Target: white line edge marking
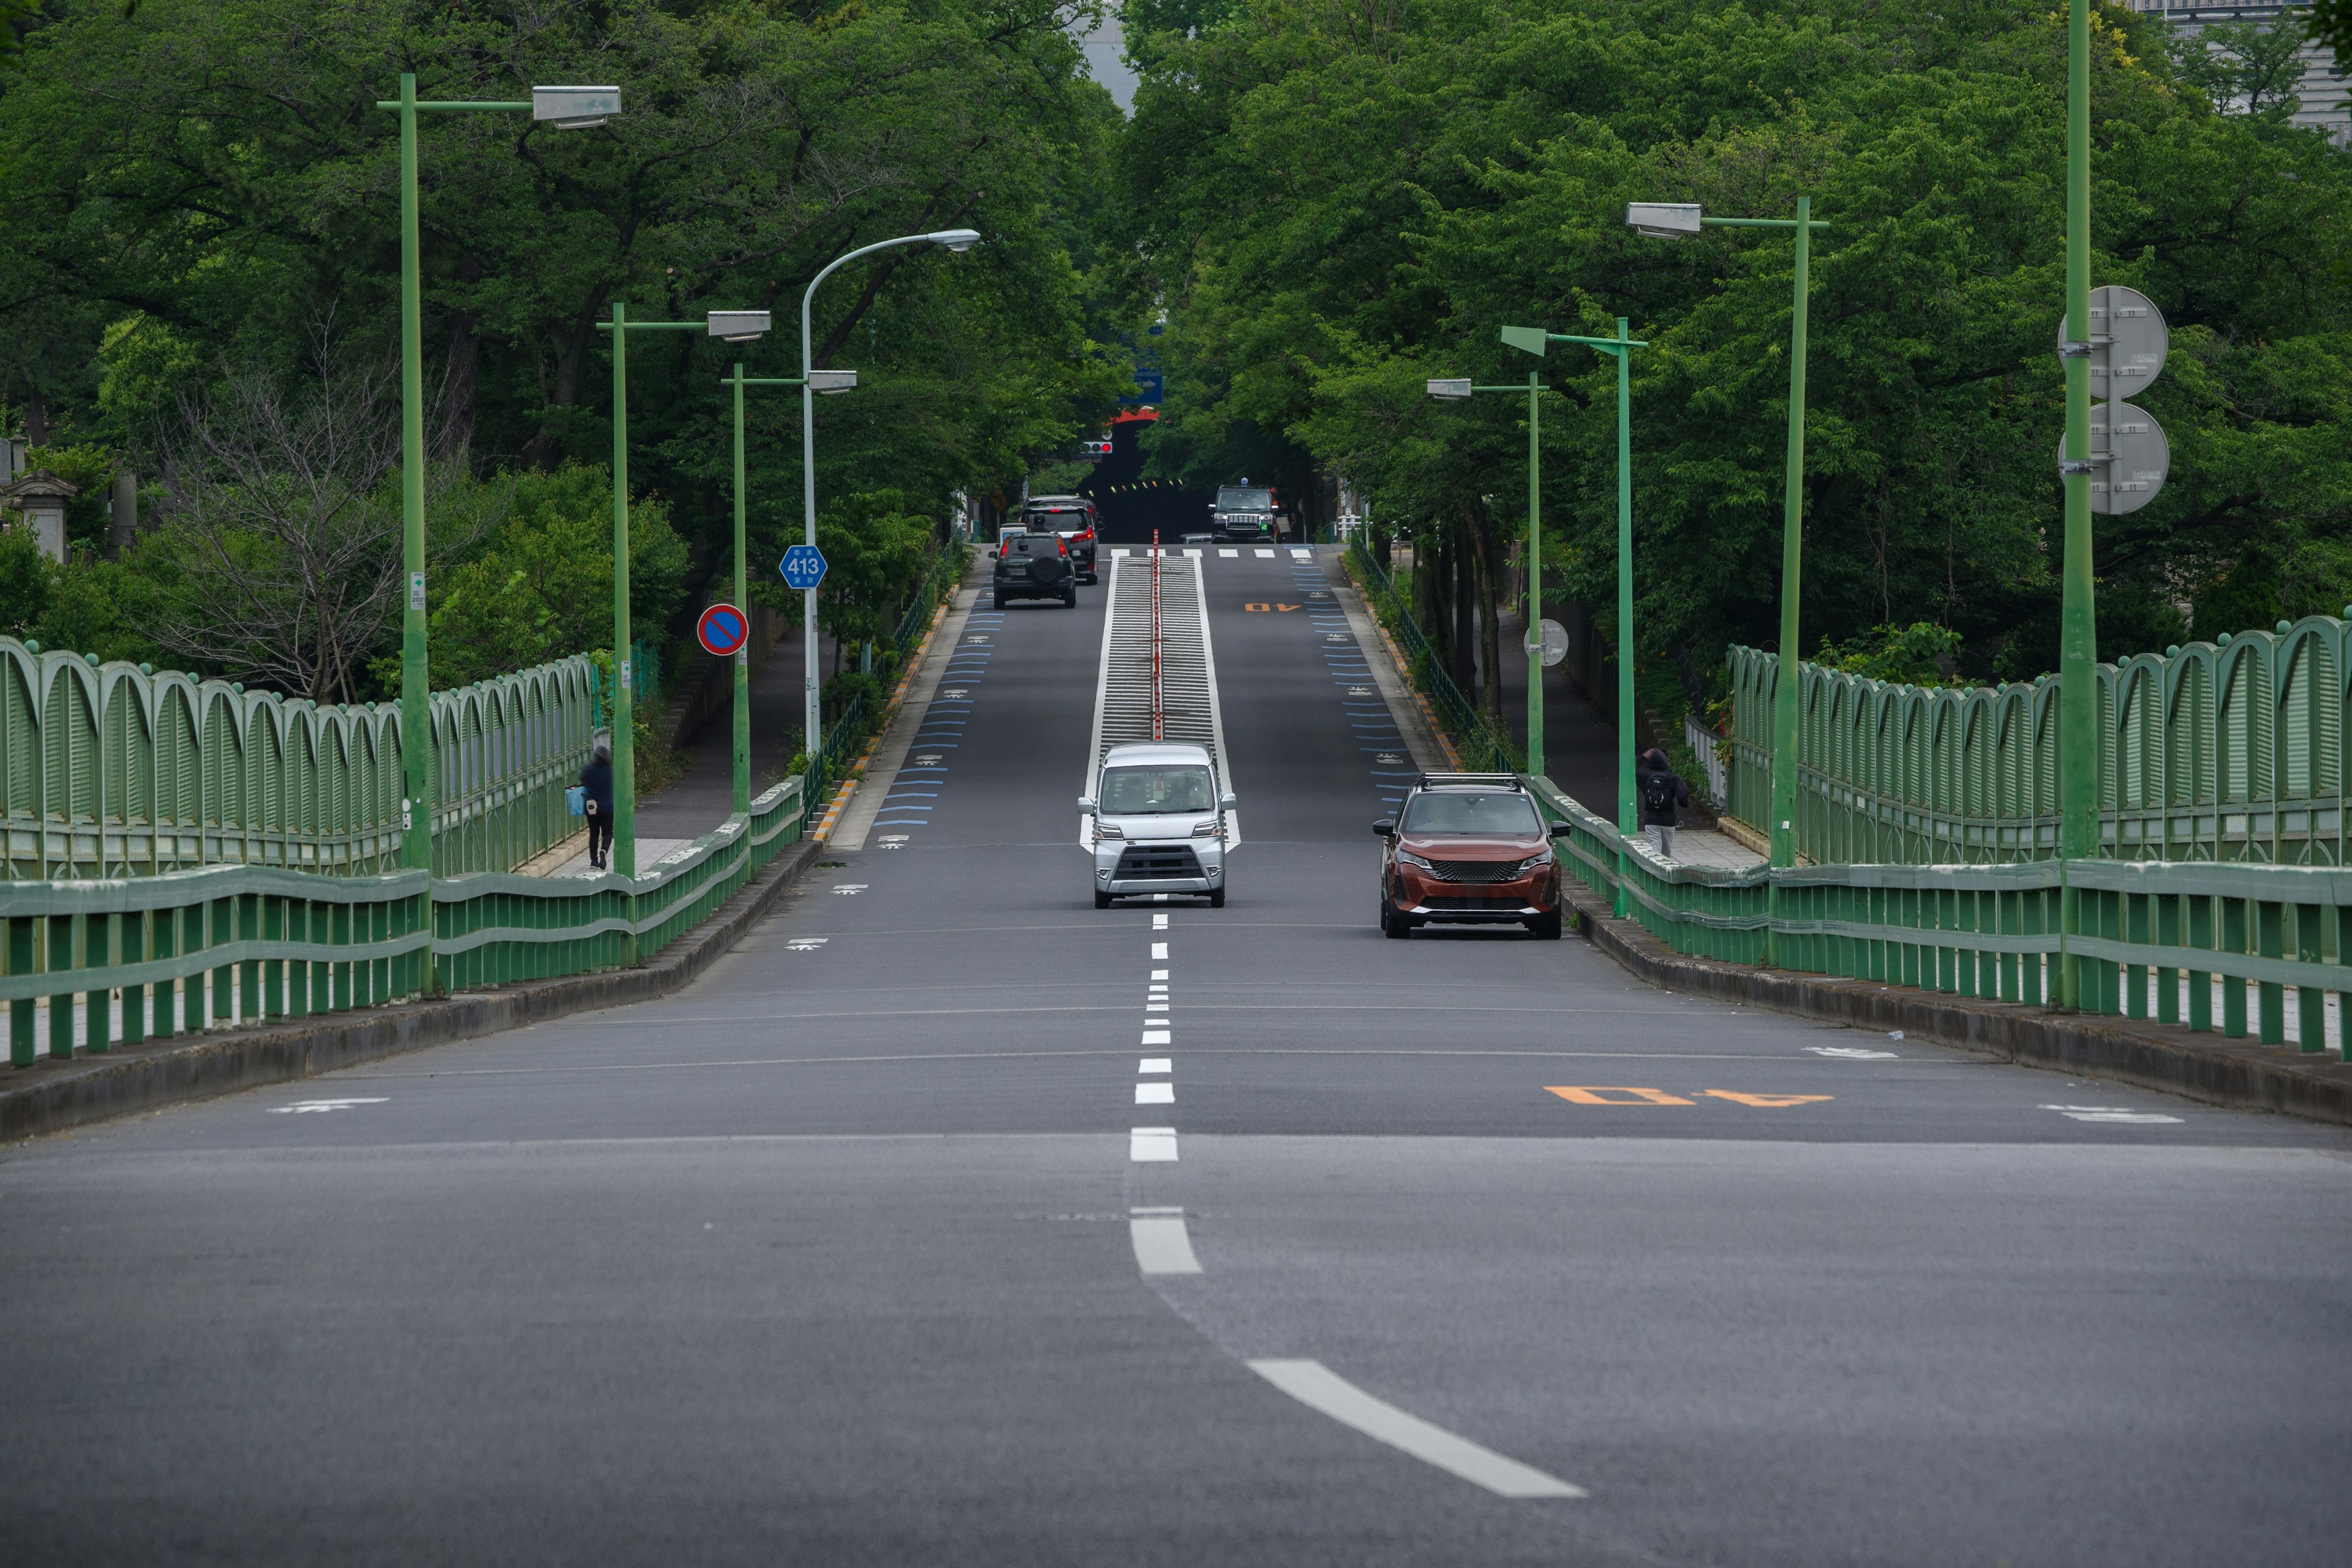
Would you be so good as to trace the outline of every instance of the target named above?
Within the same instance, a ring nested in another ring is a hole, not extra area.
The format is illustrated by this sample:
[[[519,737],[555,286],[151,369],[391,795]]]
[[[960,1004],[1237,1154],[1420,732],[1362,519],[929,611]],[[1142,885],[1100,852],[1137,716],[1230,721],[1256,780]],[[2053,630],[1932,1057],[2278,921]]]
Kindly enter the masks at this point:
[[[385,1103],[389,1097],[351,1097],[347,1098],[305,1100],[289,1105],[268,1108],[271,1113],[294,1113],[326,1112],[364,1105]]]
[[[1517,1499],[1587,1497],[1582,1489],[1460,1436],[1375,1397],[1310,1359],[1258,1359],[1246,1362],[1250,1369],[1290,1396],[1345,1426],[1502,1497]]]
[[[1203,1272],[1189,1239],[1186,1223],[1180,1209],[1171,1215],[1158,1215],[1130,1218],[1130,1241],[1139,1270],[1144,1275],[1198,1275]]]
[[[1179,1159],[1177,1135],[1173,1127],[1131,1128],[1130,1138],[1130,1163],[1177,1163]]]
[[[1123,551],[1115,552],[1104,598],[1104,626],[1097,660],[1097,683],[1088,755],[1082,773],[1080,796],[1092,798],[1096,792],[1097,767],[1103,752],[1102,741],[1109,666],[1119,574],[1127,558]],[[1091,855],[1095,847],[1091,838],[1091,816],[1081,812],[1076,842]]]
[[[1175,1098],[1173,1082],[1139,1082],[1135,1087],[1134,1104],[1173,1104]]]
[[[1195,584],[1196,602],[1200,607],[1199,620],[1204,679],[1209,699],[1215,758],[1223,791],[1239,795],[1241,792],[1234,777],[1231,759],[1223,728],[1221,699],[1214,656],[1212,624],[1202,563],[1197,557],[1190,562]],[[1224,847],[1227,856],[1244,842],[1239,807],[1225,814],[1228,835]]]

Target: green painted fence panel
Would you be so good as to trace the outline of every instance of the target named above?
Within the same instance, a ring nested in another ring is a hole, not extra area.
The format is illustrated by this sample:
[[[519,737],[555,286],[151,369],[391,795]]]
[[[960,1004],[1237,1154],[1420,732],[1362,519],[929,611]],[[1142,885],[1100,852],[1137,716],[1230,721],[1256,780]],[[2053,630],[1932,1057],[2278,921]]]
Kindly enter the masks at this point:
[[[5,836],[6,879],[40,880],[157,875],[211,865],[268,866],[352,877],[398,869],[404,825],[398,705],[393,703],[323,706],[173,672],[157,672],[0,637],[0,831]],[[587,757],[594,669],[583,656],[431,696],[437,768],[435,869],[444,875],[516,867],[573,831],[562,795]]]
[[[2315,616],[2276,631],[2254,631],[2098,668],[2103,854],[2117,859],[2336,866],[2346,863],[2345,730],[2347,704],[2347,623]],[[1822,864],[1994,863],[2056,856],[2057,680],[1970,689],[1929,689],[1868,679],[1801,664],[1798,855]],[[1763,651],[1737,647],[1728,653],[1734,700],[1728,773],[1729,814],[1762,832],[1769,821],[1772,710],[1779,661]]]

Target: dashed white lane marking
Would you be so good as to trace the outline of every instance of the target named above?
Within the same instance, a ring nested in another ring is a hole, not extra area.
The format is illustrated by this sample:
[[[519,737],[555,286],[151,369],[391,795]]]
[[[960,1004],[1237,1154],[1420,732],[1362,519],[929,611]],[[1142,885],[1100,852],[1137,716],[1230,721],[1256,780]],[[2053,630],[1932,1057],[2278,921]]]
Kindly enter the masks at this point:
[[[1255,557],[1259,558],[1271,559],[1275,557],[1276,552],[1269,548],[1257,548],[1254,550]]]
[[[388,1097],[356,1097],[352,1098],[308,1100],[285,1106],[268,1108],[270,1113],[322,1113],[350,1109],[357,1106],[387,1102]]]
[[[1171,1011],[1171,1005],[1168,1001],[1154,1000],[1146,1002],[1146,1014],[1156,1013],[1166,1013]]]
[[[2184,1118],[2162,1113],[2134,1111],[2130,1108],[2044,1104],[2040,1109],[2059,1111],[2073,1120],[2087,1122],[2137,1124],[2176,1124],[2183,1122]]]
[[[1153,913],[1153,930],[1165,930],[1169,928],[1170,916],[1166,911]],[[1154,957],[1164,957],[1165,953],[1155,950]]]
[[[1219,557],[1224,559],[1234,559],[1238,557],[1239,552],[1237,549],[1232,548],[1219,548],[1218,552]]]
[[[1808,1051],[1826,1058],[1864,1060],[1901,1059],[1895,1052],[1856,1047],[1804,1047]]]
[[[1130,1228],[1131,1242],[1140,1272],[1146,1275],[1201,1274],[1202,1270],[1191,1245],[1182,1210],[1139,1209],[1131,1211]]]
[[[1139,1060],[1138,1070],[1139,1074],[1167,1074],[1172,1072],[1172,1059],[1168,1058],[1147,1058]]]
[[[1150,957],[1156,961],[1164,961],[1169,958],[1168,942],[1156,942],[1151,944]]]
[[[1381,1442],[1507,1499],[1581,1498],[1589,1495],[1581,1489],[1419,1418],[1361,1390],[1311,1359],[1261,1359],[1248,1362],[1252,1370],[1301,1403]]]
[[[1171,1082],[1144,1082],[1136,1084],[1134,1103],[1139,1104],[1174,1104],[1174,1089]]]
[[[1205,552],[1200,548],[1185,548],[1182,552],[1186,558],[1194,559],[1200,559],[1203,557]]]
[[[1108,552],[1109,555],[1114,558],[1128,558],[1131,555],[1129,549],[1123,547],[1111,547]]]
[[[1146,1028],[1142,1033],[1139,1043],[1143,1046],[1165,1046],[1172,1044],[1171,1032],[1169,1028]]]
[[[1177,1163],[1179,1159],[1176,1130],[1171,1127],[1131,1128],[1130,1138],[1130,1162],[1135,1163]]]
[[[1154,982],[1167,981],[1170,977],[1170,971],[1163,969],[1155,969],[1150,973],[1150,979]],[[1156,956],[1165,957],[1164,952],[1156,952]],[[1164,948],[1165,944],[1158,944],[1160,948]]]
[[[1312,561],[1312,550],[1307,547],[1297,546],[1290,547],[1293,559],[1299,561]]]

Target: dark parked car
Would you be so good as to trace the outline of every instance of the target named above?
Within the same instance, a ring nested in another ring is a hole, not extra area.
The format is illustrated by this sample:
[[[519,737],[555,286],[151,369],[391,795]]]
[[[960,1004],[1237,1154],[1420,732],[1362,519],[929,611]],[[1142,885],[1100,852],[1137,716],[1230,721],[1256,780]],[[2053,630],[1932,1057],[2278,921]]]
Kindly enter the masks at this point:
[[[1088,584],[1097,583],[1096,524],[1098,517],[1094,502],[1087,497],[1073,494],[1033,497],[1023,506],[1021,527],[1027,532],[1054,532],[1068,544],[1073,571]]]
[[[1425,773],[1408,795],[1399,817],[1375,822],[1374,830],[1382,838],[1380,925],[1388,937],[1404,939],[1418,926],[1433,922],[1522,924],[1539,938],[1558,939],[1563,929],[1560,875],[1551,833],[1524,786],[1511,774]]]
[[[1009,600],[1026,598],[1054,598],[1073,608],[1076,603],[1076,582],[1066,542],[1053,532],[1004,533],[996,548],[993,581],[993,605],[1001,610]]]

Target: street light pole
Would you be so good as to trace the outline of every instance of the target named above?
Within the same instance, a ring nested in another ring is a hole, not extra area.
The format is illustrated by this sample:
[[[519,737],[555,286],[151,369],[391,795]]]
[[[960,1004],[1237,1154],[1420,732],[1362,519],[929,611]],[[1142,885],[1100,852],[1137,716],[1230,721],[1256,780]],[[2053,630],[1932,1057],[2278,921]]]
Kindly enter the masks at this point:
[[[801,323],[801,345],[804,510],[804,542],[814,550],[817,543],[816,499],[814,446],[814,395],[820,391],[849,389],[849,384],[829,388],[818,385],[814,375],[811,319],[814,291],[829,275],[850,261],[887,248],[927,242],[941,244],[952,251],[964,252],[979,242],[980,235],[971,229],[954,229],[898,237],[856,248],[835,258],[818,272],[804,289]],[[819,762],[823,743],[818,669],[818,589],[804,589],[804,726],[806,756],[812,768]]]
[[[749,617],[747,577],[746,467],[744,426],[744,388],[751,385],[803,385],[801,378],[746,378],[740,362],[725,384],[733,387],[734,575],[734,604]],[[736,655],[733,723],[734,811],[747,814],[751,798],[751,720],[747,644]]]
[[[1613,339],[1545,332],[1540,329],[1507,326],[1500,329],[1503,342],[1540,356],[1553,342],[1582,344],[1614,357],[1617,363],[1618,447],[1618,654],[1619,815],[1618,888],[1614,913],[1622,919],[1628,911],[1624,845],[1638,831],[1636,802],[1634,798],[1634,701],[1633,611],[1633,488],[1630,439],[1630,351],[1650,345],[1629,338],[1629,319],[1619,317]]]
[[[1475,393],[1525,393],[1528,401],[1528,584],[1526,646],[1528,662],[1527,772],[1538,777],[1544,774],[1544,750],[1540,598],[1540,555],[1539,399],[1549,388],[1541,384],[1538,374],[1531,371],[1526,384],[1475,386],[1465,378],[1432,378],[1425,383],[1430,396],[1446,401],[1463,400]]]
[[[2088,0],[2070,0],[2065,303],[2071,342],[2064,349],[2063,548],[2059,746],[2060,859],[2064,862],[2095,857],[2099,844],[2096,644],[2093,570],[2089,235],[2090,193],[2089,140]],[[2071,883],[2061,882],[2061,952],[2057,965],[2055,1005],[2072,1010],[2082,1003],[2078,961],[2062,949],[2067,936],[2081,931],[2080,893]]]
[[[614,653],[615,675],[612,717],[614,811],[610,870],[634,881],[635,871],[634,744],[635,678],[630,604],[630,551],[626,361],[626,334],[638,331],[698,331],[733,342],[747,341],[768,331],[768,312],[714,310],[702,321],[630,321],[624,302],[615,300],[611,321],[597,325],[614,335],[613,447]]]
[[[1800,621],[1811,231],[1829,225],[1811,217],[1811,197],[1801,196],[1792,219],[1711,217],[1704,216],[1698,204],[1629,204],[1626,222],[1639,233],[1658,238],[1695,236],[1702,226],[1788,229],[1794,235],[1790,407],[1784,482],[1784,524],[1779,666],[1775,694],[1769,811],[1769,864],[1777,868],[1794,866],[1794,820],[1798,790],[1800,696]],[[1768,917],[1762,961],[1767,966],[1776,963],[1780,885],[1776,879],[1768,885]]]

